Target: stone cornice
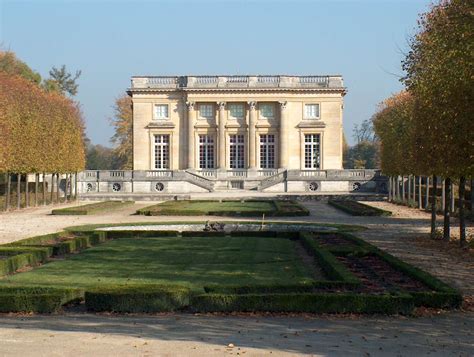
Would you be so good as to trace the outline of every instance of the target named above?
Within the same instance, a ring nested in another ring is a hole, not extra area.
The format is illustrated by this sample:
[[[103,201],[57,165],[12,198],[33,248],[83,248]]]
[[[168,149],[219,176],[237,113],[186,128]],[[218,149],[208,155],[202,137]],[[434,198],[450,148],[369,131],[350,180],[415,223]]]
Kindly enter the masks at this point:
[[[175,128],[175,124],[172,122],[168,120],[163,120],[162,122],[160,121],[161,122],[155,121],[157,122],[149,122],[145,128],[149,129],[154,128]]]
[[[326,126],[326,125],[323,121],[319,120],[311,120],[307,119],[309,120],[304,120],[300,122],[297,126],[299,128],[325,128]]]

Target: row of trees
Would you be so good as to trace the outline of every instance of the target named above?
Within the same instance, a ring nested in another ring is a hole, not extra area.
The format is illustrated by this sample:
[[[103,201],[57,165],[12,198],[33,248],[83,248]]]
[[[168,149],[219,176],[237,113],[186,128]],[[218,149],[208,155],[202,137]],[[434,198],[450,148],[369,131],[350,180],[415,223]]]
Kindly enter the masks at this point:
[[[452,179],[459,183],[459,210],[461,246],[466,244],[464,213],[464,192],[466,177],[474,178],[474,108],[472,104],[474,100],[474,2],[466,0],[443,0],[420,17],[418,33],[411,39],[409,52],[403,62],[403,68],[406,74],[402,80],[406,88],[403,92],[394,95],[383,102],[374,116],[373,121],[376,134],[381,142],[381,160],[383,173],[391,176],[406,175],[417,175],[432,176],[432,235],[435,235],[437,177],[444,177],[445,198],[448,203],[451,199]],[[444,239],[450,240],[449,205],[445,205],[444,216]]]
[[[7,173],[6,205],[8,210],[10,199],[10,186],[12,175],[16,178],[18,202],[20,202],[20,185],[23,175],[30,173],[42,174],[47,173],[61,173],[66,174],[66,181],[70,180],[70,175],[84,168],[85,163],[84,140],[84,125],[80,109],[77,103],[67,96],[77,93],[75,81],[80,73],[76,73],[75,79],[66,73],[64,66],[61,70],[52,69],[53,76],[42,83],[40,76],[12,54],[3,52],[0,57],[0,172]]]

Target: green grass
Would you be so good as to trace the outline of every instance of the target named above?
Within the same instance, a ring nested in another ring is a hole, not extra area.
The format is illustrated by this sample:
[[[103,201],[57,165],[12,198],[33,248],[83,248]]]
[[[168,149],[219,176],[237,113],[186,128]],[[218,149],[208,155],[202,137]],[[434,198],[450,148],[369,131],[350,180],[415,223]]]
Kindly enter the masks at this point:
[[[228,201],[192,200],[186,201],[169,201],[140,209],[136,213],[150,216],[159,215],[208,215],[231,216],[261,216],[264,214],[267,216],[305,216],[309,215],[309,211],[298,203],[291,201],[256,200],[240,201],[233,200]]]
[[[31,271],[8,277],[8,281],[13,284],[84,288],[90,288],[130,284],[171,284],[189,287],[194,290],[202,290],[205,285],[218,284],[227,285],[278,284],[293,284],[302,283],[312,279],[311,274],[300,260],[294,248],[294,242],[288,239],[244,237],[208,238],[138,238],[113,240],[71,256],[67,259],[48,263]]]
[[[390,216],[392,213],[389,211],[378,208],[364,204],[360,202],[351,200],[329,200],[328,204],[334,207],[354,216]]]
[[[133,201],[107,201],[103,202],[100,202],[78,206],[66,208],[56,209],[52,210],[52,215],[87,215],[110,210],[118,209],[134,203]]]

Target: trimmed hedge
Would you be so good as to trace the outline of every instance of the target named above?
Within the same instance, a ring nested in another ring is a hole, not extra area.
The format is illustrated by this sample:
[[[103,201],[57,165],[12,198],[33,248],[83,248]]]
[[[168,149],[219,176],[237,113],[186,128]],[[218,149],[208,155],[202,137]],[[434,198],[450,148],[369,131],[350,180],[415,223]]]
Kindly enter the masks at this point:
[[[301,294],[203,294],[197,295],[191,298],[191,309],[198,312],[254,312],[258,311],[279,312],[329,313],[372,313],[395,314],[410,314],[413,310],[414,306],[412,297],[408,295],[372,295],[349,293],[342,294],[332,293],[317,293],[315,294],[303,293]]]
[[[20,269],[26,266],[35,266],[46,261],[50,257],[52,253],[52,249],[48,248],[20,247],[8,247],[0,246],[0,255],[8,256],[8,258],[0,260],[0,276],[11,274]]]
[[[179,286],[163,286],[137,285],[139,286],[106,287],[91,291],[86,291],[85,296],[86,309],[97,312],[103,311],[124,312],[163,312],[179,310],[189,305],[190,299],[190,289]]]
[[[120,208],[127,205],[134,204],[134,201],[107,201],[101,202],[96,203],[88,204],[81,206],[65,208],[51,210],[53,215],[86,215],[93,214],[98,212]]]
[[[311,213],[305,207],[295,201],[264,200],[247,200],[241,203],[250,202],[266,202],[274,207],[270,209],[266,208],[251,210],[220,210],[192,208],[182,208],[170,206],[165,203],[154,205],[137,210],[137,214],[149,216],[167,215],[182,216],[200,216],[205,215],[222,216],[261,217],[264,213],[267,217],[278,216],[307,216]],[[182,201],[170,201],[175,205],[183,205]],[[219,201],[202,201],[200,202],[206,203],[213,202],[217,205],[219,205]],[[233,200],[229,200],[225,202],[233,202]],[[194,201],[193,203],[199,203],[200,201]],[[241,202],[236,200],[235,200],[235,202]]]
[[[84,294],[82,290],[70,288],[29,287],[0,286],[0,312],[27,312],[50,313],[58,311],[62,305],[82,298]]]
[[[355,276],[341,263],[337,259],[334,255],[318,246],[317,244],[311,235],[307,233],[300,233],[300,241],[309,254],[314,256],[318,264],[329,279],[342,282],[346,284],[359,286],[361,284],[360,280]]]
[[[105,235],[107,239],[133,238],[145,238],[152,237],[150,238],[163,237],[178,237],[180,232],[176,231],[166,230],[161,231],[157,230],[152,231],[138,230],[111,230],[107,231],[101,231],[101,233]]]
[[[367,205],[357,201],[349,200],[329,200],[328,203],[330,205],[345,212],[355,216],[390,216],[392,213],[388,211]]]

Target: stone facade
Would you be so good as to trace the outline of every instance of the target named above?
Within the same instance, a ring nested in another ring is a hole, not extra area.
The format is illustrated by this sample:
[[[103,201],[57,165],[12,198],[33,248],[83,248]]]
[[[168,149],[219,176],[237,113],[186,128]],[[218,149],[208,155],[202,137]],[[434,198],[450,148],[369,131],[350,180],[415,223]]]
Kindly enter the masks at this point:
[[[341,76],[177,76],[171,77],[133,77],[128,93],[133,99],[133,155],[134,171],[87,171],[79,174],[79,191],[83,196],[104,198],[104,195],[132,194],[148,199],[162,195],[185,194],[233,189],[254,190],[266,192],[328,192],[383,191],[386,185],[379,172],[374,170],[342,170],[343,98],[346,92]]]
[[[210,169],[223,170],[241,169],[245,170],[290,169],[342,169],[342,139],[343,97],[347,93],[340,76],[187,76],[183,77],[133,77],[129,92],[133,101],[134,170],[189,170],[198,171]],[[166,135],[169,141],[169,161],[165,167],[157,166],[155,160],[155,139],[156,135]],[[314,134],[319,142],[318,165],[305,165],[305,138],[309,134]],[[231,141],[233,135],[243,136],[244,155],[243,164],[237,168],[232,164]],[[262,164],[262,152],[261,138],[265,135],[271,135],[273,158],[270,163]],[[212,165],[203,164],[201,139],[205,136],[212,140]]]

